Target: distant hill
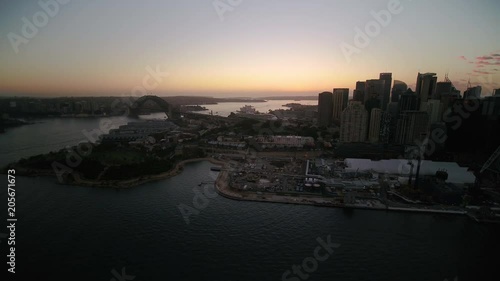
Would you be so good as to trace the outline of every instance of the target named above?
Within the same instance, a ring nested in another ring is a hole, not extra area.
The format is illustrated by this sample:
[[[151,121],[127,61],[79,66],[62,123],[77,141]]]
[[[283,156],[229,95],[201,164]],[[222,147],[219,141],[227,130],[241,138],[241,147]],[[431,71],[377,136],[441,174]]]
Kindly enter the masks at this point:
[[[198,96],[173,96],[171,97],[161,97],[166,101],[172,104],[181,105],[199,105],[214,104],[228,102],[266,102],[266,99],[239,98],[218,98]]]
[[[279,96],[263,97],[263,99],[270,100],[317,100],[318,98],[317,94],[313,96]]]

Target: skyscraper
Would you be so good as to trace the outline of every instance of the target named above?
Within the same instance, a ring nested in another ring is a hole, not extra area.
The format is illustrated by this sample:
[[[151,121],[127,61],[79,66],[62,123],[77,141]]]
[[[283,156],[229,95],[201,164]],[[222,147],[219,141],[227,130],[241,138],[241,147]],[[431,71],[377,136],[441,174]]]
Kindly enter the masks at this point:
[[[464,99],[472,99],[474,98],[479,99],[481,95],[482,87],[480,86],[474,86],[476,87],[471,87],[467,89],[464,93]]]
[[[369,130],[368,139],[371,142],[375,143],[379,141],[380,130],[381,126],[382,116],[382,110],[377,108],[376,108],[371,111]]]
[[[416,92],[418,101],[417,105],[418,103],[419,109],[421,104],[426,102],[430,99],[434,97],[435,97],[436,87],[437,81],[437,77],[435,73],[423,73],[425,74],[418,73],[416,87]]]
[[[397,117],[393,117],[394,115],[390,112],[387,111],[382,113],[382,119],[380,125],[380,130],[379,141],[382,143],[387,144],[393,142],[393,136],[396,129],[397,121]],[[388,105],[388,110],[391,110],[389,109],[391,105],[391,104]]]
[[[446,81],[442,82],[437,82],[436,88],[435,99],[441,99],[442,96],[449,95],[452,93],[452,88],[453,86],[451,82],[449,81]]]
[[[384,81],[384,89],[381,96],[381,108],[386,111],[387,105],[390,101],[390,97],[392,81],[392,73],[381,73],[380,72],[379,79]]]
[[[353,94],[353,99],[354,101],[358,101],[364,104],[365,98],[365,92],[366,82],[364,81],[357,81],[356,83],[356,87]]]
[[[404,111],[400,116],[397,123],[396,136],[395,143],[402,144],[415,144],[419,141],[423,141],[428,133],[429,124],[428,117],[428,113],[421,111]]]
[[[497,89],[499,90],[495,90],[499,93],[492,96],[485,97],[482,102],[482,115],[487,117],[487,119],[492,120],[496,120],[500,119],[500,89]]]
[[[372,109],[375,108],[382,108],[382,102],[383,97],[382,96],[385,89],[385,82],[384,80],[376,79],[370,79],[372,80],[367,80],[365,84],[365,94],[364,98],[365,108],[367,109],[368,113],[369,114],[370,114]]]
[[[361,103],[356,101],[351,101],[346,109],[342,112],[341,116],[340,139],[341,142],[362,142],[366,141],[368,113]]]
[[[407,84],[402,81],[396,80],[394,80],[394,84],[392,90],[391,98],[391,102],[396,102],[396,104],[399,100],[401,95],[405,93],[407,90],[408,89]]]
[[[429,118],[429,124],[433,124],[438,122],[441,121],[442,112],[440,100],[429,100],[427,103],[426,108]]]
[[[325,126],[327,127],[331,125],[333,110],[333,94],[330,92],[324,92],[319,94],[318,99],[318,125],[321,126]]]
[[[337,120],[340,121],[341,114],[343,110],[347,107],[348,103],[349,95],[349,89],[347,88],[335,88],[337,89],[333,89],[333,120]]]
[[[461,98],[460,91],[455,88],[451,82],[452,81],[447,81],[443,82],[437,82],[436,96],[441,102],[442,110],[440,111],[444,112],[453,104],[455,100]]]

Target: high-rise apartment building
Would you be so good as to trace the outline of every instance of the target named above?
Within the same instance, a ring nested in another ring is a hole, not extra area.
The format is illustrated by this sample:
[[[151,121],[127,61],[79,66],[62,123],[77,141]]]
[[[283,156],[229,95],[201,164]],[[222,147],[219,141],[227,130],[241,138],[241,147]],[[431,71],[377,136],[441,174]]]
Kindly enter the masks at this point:
[[[352,142],[362,142],[366,141],[367,128],[368,122],[368,114],[366,110],[363,105],[359,102],[355,101],[351,101],[346,109],[342,112],[341,117],[340,137],[340,141],[345,143]]]
[[[464,93],[464,99],[479,99],[481,95],[482,87],[480,86],[474,86],[476,87],[471,87],[467,89]]]
[[[364,81],[357,81],[356,83],[356,87],[353,94],[353,99],[354,101],[358,101],[364,104],[365,98],[365,92],[366,82]]]
[[[368,100],[373,99],[377,99],[379,102],[380,107],[378,108],[382,108],[382,98],[385,88],[385,82],[384,80],[376,79],[370,79],[365,82],[365,92],[364,99],[365,105]]]
[[[387,105],[390,101],[391,88],[392,82],[392,73],[380,73],[379,77],[379,81],[380,80],[384,81],[384,88],[381,97],[381,108],[386,111]]]
[[[349,89],[347,88],[337,88],[333,89],[333,107],[332,116],[333,120],[339,121],[341,116],[342,111],[348,106],[349,93]]]
[[[394,80],[394,84],[392,89],[391,98],[391,102],[396,102],[396,104],[399,100],[401,95],[402,95],[406,92],[408,88],[407,84],[402,81],[396,80]]]
[[[430,99],[435,97],[437,80],[437,77],[435,73],[418,73],[416,87],[416,95],[417,95],[419,110],[421,104],[426,102]]]
[[[401,144],[406,144],[410,145],[415,144],[424,140],[428,134],[429,122],[428,112],[418,111],[406,111],[402,112],[398,120],[395,139],[396,143]]]
[[[418,100],[416,94],[411,91],[412,90],[407,90],[407,92],[401,95],[398,103],[399,105],[399,112],[411,110],[410,111],[419,109],[418,108],[418,103],[417,105]]]
[[[441,104],[440,100],[429,100],[426,104],[426,112],[428,113],[429,119],[429,124],[433,124],[441,121],[442,111]]]
[[[375,143],[379,142],[380,131],[381,127],[382,115],[382,110],[377,108],[376,108],[371,111],[371,112],[369,128],[368,139],[371,142]]]
[[[435,99],[441,99],[442,96],[446,96],[451,94],[452,92],[453,85],[452,84],[450,81],[446,81],[442,82],[437,82],[436,86]]]
[[[327,127],[331,125],[333,110],[333,94],[330,92],[324,92],[319,94],[318,99],[318,125]]]

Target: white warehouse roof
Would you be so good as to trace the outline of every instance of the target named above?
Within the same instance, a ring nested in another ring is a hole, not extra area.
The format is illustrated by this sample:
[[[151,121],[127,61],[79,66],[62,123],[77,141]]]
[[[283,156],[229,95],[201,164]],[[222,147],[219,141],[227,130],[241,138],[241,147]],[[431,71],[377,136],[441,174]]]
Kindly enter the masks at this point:
[[[371,170],[377,173],[383,173],[409,176],[411,167],[408,163],[408,159],[395,159],[375,161],[368,159],[361,159],[347,158],[344,163],[347,165],[346,172],[364,171]],[[421,160],[420,175],[435,175],[438,170],[445,170],[448,174],[448,178],[447,182],[456,184],[473,183],[475,182],[475,177],[473,173],[453,162],[436,162],[425,160]],[[413,175],[416,174],[418,162],[417,160],[413,160],[414,167],[413,170]]]

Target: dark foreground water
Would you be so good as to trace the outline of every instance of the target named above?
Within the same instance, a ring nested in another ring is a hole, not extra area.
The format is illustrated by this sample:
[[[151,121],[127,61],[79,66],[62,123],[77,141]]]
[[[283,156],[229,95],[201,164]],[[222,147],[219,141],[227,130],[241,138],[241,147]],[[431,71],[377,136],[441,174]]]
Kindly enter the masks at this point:
[[[50,178],[18,178],[16,198],[18,220],[16,230],[16,267],[18,280],[146,280],[282,280],[283,273],[314,254],[319,238],[326,240],[329,234],[332,241],[341,245],[326,260],[317,263],[317,269],[308,274],[308,280],[446,280],[458,276],[458,280],[497,280],[500,230],[491,226],[477,224],[463,217],[358,210],[348,213],[340,209],[293,205],[234,201],[221,197],[209,198],[208,205],[189,217],[188,225],[178,207],[180,203],[193,207],[194,189],[202,181],[212,180],[217,175],[209,171],[211,164],[206,161],[187,165],[182,174],[176,177],[126,190],[65,186],[57,184]],[[4,269],[6,258],[6,244],[4,239],[1,244]],[[118,279],[113,274],[113,269],[121,276],[123,267],[128,279]],[[1,202],[6,202],[6,188],[1,188]],[[2,224],[5,224],[6,208],[2,208]],[[301,278],[290,275],[288,280],[306,280]]]

